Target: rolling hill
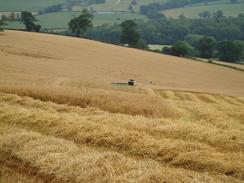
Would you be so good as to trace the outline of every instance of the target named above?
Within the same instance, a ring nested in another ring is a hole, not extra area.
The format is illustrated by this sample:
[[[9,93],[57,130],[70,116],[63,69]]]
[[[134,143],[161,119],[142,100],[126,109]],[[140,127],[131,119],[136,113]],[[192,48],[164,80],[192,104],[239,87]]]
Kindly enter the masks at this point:
[[[96,182],[145,182],[190,183],[201,182],[240,183],[244,181],[244,125],[244,72],[233,69],[211,64],[124,47],[84,39],[37,33],[32,33],[16,31],[6,31],[0,34],[0,182],[39,183],[51,182],[55,183]],[[132,78],[139,82],[137,87],[110,84],[114,82],[122,82]],[[153,81],[152,85],[142,86],[144,81]]]
[[[66,0],[41,0],[43,1],[35,0],[10,0],[12,1],[4,0],[0,0],[0,5],[1,3],[0,10],[5,12],[10,11],[15,11],[13,12],[20,11],[37,11],[42,10],[47,7],[52,5],[66,2]]]
[[[106,2],[101,4],[82,5],[74,5],[69,9],[65,8],[59,12],[47,13],[43,15],[37,15],[36,17],[39,21],[43,28],[48,29],[55,29],[53,30],[62,29],[66,29],[68,28],[67,24],[71,18],[80,14],[83,8],[87,8],[97,12],[94,15],[94,25],[97,26],[103,24],[118,24],[125,20],[131,19],[132,20],[149,20],[146,16],[140,14],[140,6],[149,4],[150,3],[161,3],[166,1],[164,0],[142,0],[138,1],[136,5],[133,6],[133,12],[127,9],[130,6],[131,0],[123,0],[119,1],[115,0],[107,0]],[[198,14],[204,11],[208,11],[211,13],[221,10],[223,11],[225,16],[237,16],[238,14],[243,12],[244,4],[243,2],[231,4],[228,0],[223,0],[219,1],[214,1],[207,4],[202,3],[184,7],[162,11],[162,13],[168,17],[174,18],[178,18],[180,14],[184,14],[188,18],[199,18]],[[38,14],[38,11],[43,10],[49,6],[57,4],[62,4],[66,7],[66,0],[57,0],[53,1],[47,0],[41,2],[41,3],[34,0],[28,0],[16,1],[17,0],[12,1],[0,0],[1,7],[0,8],[0,15],[9,15],[10,12],[20,13],[22,11],[30,11],[34,14]],[[8,28],[21,29],[23,28],[23,25],[18,22],[8,22]]]
[[[231,16],[235,17],[239,15],[237,14],[243,13],[244,7],[244,2],[236,3],[230,3],[230,1],[226,0],[222,0],[224,1],[219,1],[208,3],[208,5],[204,4],[205,3],[196,4],[192,6],[188,6],[180,8],[171,9],[163,11],[162,12],[165,16],[173,18],[177,18],[181,15],[183,14],[186,18],[199,18],[199,13],[203,12],[204,11],[209,11],[211,14],[219,10],[221,10],[224,12],[224,16]]]
[[[167,89],[219,93],[230,95],[244,96],[243,72],[208,64],[171,56],[164,55],[123,47],[82,39],[59,36],[44,34],[10,31],[6,31],[1,37],[0,47],[1,47],[1,76],[8,76],[7,78],[1,77],[0,83],[10,82],[35,83],[37,84],[54,83],[62,77],[67,84],[84,82],[92,84],[97,84],[108,85],[112,82],[133,78],[139,81],[153,81],[155,87]]]

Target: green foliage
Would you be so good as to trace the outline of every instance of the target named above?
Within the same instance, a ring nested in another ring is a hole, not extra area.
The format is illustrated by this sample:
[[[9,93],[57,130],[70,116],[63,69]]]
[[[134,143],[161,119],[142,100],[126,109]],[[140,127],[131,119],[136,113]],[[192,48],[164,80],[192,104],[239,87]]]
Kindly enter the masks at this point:
[[[184,56],[191,55],[193,51],[193,47],[186,42],[184,41],[180,41],[176,43],[171,47],[171,54],[177,56]]]
[[[224,17],[224,12],[221,10],[219,10],[213,13],[213,19],[214,17],[216,21],[220,21],[218,20]]]
[[[53,5],[46,8],[42,11],[39,11],[39,14],[43,14],[47,13],[58,12],[62,11],[63,7],[62,4],[56,4],[58,5]]]
[[[204,18],[210,18],[211,17],[211,13],[208,11],[202,11],[204,12],[200,12],[199,15],[198,13],[199,17]]]
[[[83,10],[81,15],[77,17],[72,18],[68,24],[69,25],[69,29],[78,37],[79,37],[84,34],[87,29],[88,28],[93,26],[92,22],[93,18],[93,14],[92,14],[85,9],[86,10]]]
[[[212,58],[214,56],[214,52],[216,45],[216,40],[212,37],[203,37],[203,38],[199,40],[197,45],[196,47],[199,53],[200,57],[205,58]]]
[[[130,20],[126,20],[128,21],[125,21],[120,24],[122,31],[120,41],[121,39],[121,43],[126,44],[127,44],[132,47],[137,47],[138,44],[140,39],[140,35],[136,30],[137,25],[134,21]]]
[[[185,41],[191,45],[191,46],[196,47],[201,39],[205,37],[203,35],[195,34],[189,34],[184,38],[184,42]]]
[[[4,29],[5,24],[6,25],[4,21],[2,20],[0,20],[0,31],[3,31]]]
[[[244,44],[242,42],[238,41],[222,41],[224,42],[219,42],[217,47],[218,51],[219,59],[223,61],[232,62],[236,62],[240,60],[240,59],[243,55]]]
[[[121,32],[120,27],[116,25],[112,25],[104,24],[99,26],[91,28],[85,33],[85,37],[89,38],[90,39],[94,39],[100,41],[116,44],[120,44],[120,40]]]
[[[32,13],[24,11],[25,12],[21,12],[21,22],[24,23],[25,26],[27,31],[32,31],[39,32],[41,28],[42,27],[38,24],[35,24],[35,21],[37,21],[35,17],[32,14]]]

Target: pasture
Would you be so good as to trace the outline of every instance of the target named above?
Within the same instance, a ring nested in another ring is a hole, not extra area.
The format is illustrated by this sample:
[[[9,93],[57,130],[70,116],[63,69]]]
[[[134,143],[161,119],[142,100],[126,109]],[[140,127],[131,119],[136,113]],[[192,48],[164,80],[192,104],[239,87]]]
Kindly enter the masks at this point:
[[[36,20],[37,19],[39,24],[41,24],[42,28],[49,29],[68,29],[68,23],[73,17],[78,16],[82,13],[80,12],[59,12],[55,13],[52,13],[41,15],[36,16]],[[110,13],[94,14],[93,24],[94,26],[98,26],[104,24],[115,24],[115,23],[119,24],[123,21],[128,20],[143,20],[141,19],[147,20],[146,16],[140,15],[139,14],[125,13],[113,12],[115,13]],[[15,28],[24,29],[24,25],[18,22],[9,22],[7,26],[9,28]]]
[[[107,0],[106,3],[100,4],[94,4],[86,7],[88,8],[92,8],[97,11],[129,11],[128,8],[131,2],[131,0],[121,0],[115,7],[116,2],[118,2],[118,0]],[[157,2],[163,2],[166,0],[141,0],[136,2],[138,3],[133,6],[133,7],[136,13],[139,13],[139,9],[141,5],[144,5]],[[86,6],[81,6],[79,7],[75,7],[75,9],[79,9],[79,10],[85,7]]]
[[[5,11],[3,12],[10,11],[38,11],[43,9],[47,7],[52,5],[66,2],[66,0],[31,0],[0,0],[0,11]]]
[[[57,183],[72,182],[165,182],[169,183],[200,182],[240,183],[244,181],[244,128],[243,124],[244,118],[244,72],[216,65],[124,47],[112,45],[84,39],[44,34],[13,31],[4,31],[0,36],[0,182],[38,183],[51,182]],[[128,87],[122,88],[114,87],[111,83],[117,81],[125,81],[131,78],[135,79],[140,83],[147,81],[153,81],[152,85],[140,87]]]
[[[199,13],[203,12],[204,11],[208,11],[211,13],[213,13],[219,10],[221,10],[224,12],[224,16],[231,16],[235,17],[239,15],[237,14],[243,13],[244,7],[244,2],[233,4],[232,4],[228,1],[229,2],[223,1],[219,2],[209,3],[208,5],[202,4],[197,4],[193,6],[189,6],[181,8],[172,9],[163,11],[162,12],[165,16],[173,18],[177,18],[182,14],[187,18],[199,18]]]

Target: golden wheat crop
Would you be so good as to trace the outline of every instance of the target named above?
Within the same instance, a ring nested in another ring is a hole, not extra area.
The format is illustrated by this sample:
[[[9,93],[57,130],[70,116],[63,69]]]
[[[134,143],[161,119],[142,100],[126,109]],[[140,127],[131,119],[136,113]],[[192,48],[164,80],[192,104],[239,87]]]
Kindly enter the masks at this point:
[[[202,98],[203,94],[175,92],[170,93],[175,96],[172,100],[166,91],[155,92],[178,109],[179,116],[175,118],[151,118],[106,112],[96,108],[83,108],[40,101],[26,97],[1,93],[0,98],[0,113],[1,125],[0,148],[3,157],[1,163],[3,167],[2,173],[7,168],[30,177],[39,181],[58,182],[161,182],[242,182],[244,178],[244,171],[243,167],[244,161],[244,129],[243,125],[244,113],[244,99],[218,95],[212,95],[204,94],[205,98]],[[24,95],[19,87],[15,92]],[[13,168],[12,164],[18,166]],[[216,102],[211,101],[216,98]]]
[[[0,84],[18,84],[40,85],[59,86],[61,85],[78,87],[82,86],[111,87],[111,82],[127,81],[129,79],[134,79],[141,83],[145,81],[152,81],[154,88],[173,90],[196,91],[230,95],[237,96],[244,96],[244,72],[238,71],[233,69],[196,61],[187,59],[170,56],[107,44],[89,40],[60,36],[37,33],[33,33],[13,31],[6,31],[0,37]]]
[[[58,183],[99,182],[184,183],[239,183],[244,182],[244,96],[243,72],[225,68],[168,56],[79,39],[40,34],[11,31],[6,31],[0,38],[0,170],[0,183],[45,183],[49,182]],[[139,88],[110,87],[110,82],[117,80],[125,80],[129,78],[137,78],[141,81],[151,80],[156,81],[155,85]]]

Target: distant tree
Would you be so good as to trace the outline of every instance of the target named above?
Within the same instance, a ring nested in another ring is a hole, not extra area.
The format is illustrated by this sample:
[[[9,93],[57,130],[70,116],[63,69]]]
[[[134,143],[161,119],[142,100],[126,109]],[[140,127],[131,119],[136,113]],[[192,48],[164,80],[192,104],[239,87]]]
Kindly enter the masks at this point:
[[[6,15],[2,14],[1,17],[2,22],[3,21],[7,21],[8,17]]]
[[[172,55],[172,51],[171,47],[163,47],[162,52],[162,53],[170,55]]]
[[[180,19],[185,19],[187,17],[183,14],[181,14],[177,17]]]
[[[132,0],[131,4],[133,5],[137,5],[138,1],[137,3],[137,0]]]
[[[133,7],[131,3],[128,7],[128,10],[132,12],[133,14],[135,12]]]
[[[136,29],[137,25],[134,21],[131,20],[127,20],[123,22],[120,24],[121,30],[122,28],[121,34],[121,38],[120,36],[121,43],[125,44],[129,44],[128,45],[133,47],[137,47],[138,44],[140,39],[140,35],[137,31]]]
[[[244,13],[239,13],[238,16],[239,18],[243,18],[244,17]]]
[[[83,10],[81,15],[77,17],[72,18],[68,24],[69,28],[71,31],[73,33],[78,37],[82,36],[85,32],[87,29],[88,28],[93,26],[92,22],[93,18],[93,14],[91,14],[88,10],[84,9],[86,10]]]
[[[43,14],[47,13],[58,12],[62,11],[63,7],[62,4],[55,4],[57,5],[53,5],[46,8],[42,11],[39,12],[39,14]]]
[[[9,21],[15,21],[16,20],[16,16],[14,12],[10,13],[8,17]]]
[[[238,0],[230,0],[231,3],[238,3]]]
[[[235,62],[239,61],[243,54],[243,50],[244,48],[243,44],[239,41],[222,41],[224,42],[219,42],[217,48],[220,61],[221,60],[229,62]]]
[[[21,12],[21,22],[24,23],[27,31],[32,31],[39,32],[41,28],[41,25],[37,24],[34,23],[37,21],[35,17],[29,12],[23,11],[25,12]]]
[[[219,19],[224,17],[224,12],[221,10],[219,10],[213,13],[213,18],[215,18],[215,20],[219,21]]]
[[[17,18],[15,13],[14,12],[10,13],[7,17],[7,15],[2,14],[0,19],[4,21],[15,21],[16,19]]]
[[[241,58],[242,60],[244,57],[244,41],[242,40],[235,40],[234,42],[238,45],[240,45],[238,46],[242,49]]]
[[[184,41],[185,41],[191,45],[193,47],[197,47],[198,44],[201,39],[205,37],[203,35],[195,34],[187,34],[189,35],[185,36]]]
[[[3,31],[4,29],[5,24],[6,25],[4,21],[2,20],[0,20],[0,31]]]
[[[210,18],[211,17],[211,13],[208,11],[202,11],[204,12],[200,12],[199,15],[198,13],[199,17],[204,18]]]
[[[192,51],[193,51],[193,47],[186,42],[184,41],[180,41],[176,43],[171,47],[171,54],[177,56],[184,56],[191,55]]]
[[[204,38],[200,39],[196,47],[199,53],[200,57],[205,58],[212,58],[214,56],[214,52],[216,45],[216,40],[212,37],[202,37]]]

